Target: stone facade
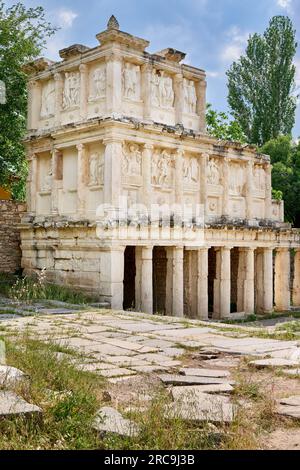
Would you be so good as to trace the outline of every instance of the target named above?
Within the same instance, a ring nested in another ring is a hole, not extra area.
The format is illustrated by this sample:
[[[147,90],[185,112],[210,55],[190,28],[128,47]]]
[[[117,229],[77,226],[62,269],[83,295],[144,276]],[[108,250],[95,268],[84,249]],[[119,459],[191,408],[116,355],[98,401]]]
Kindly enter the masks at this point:
[[[269,156],[257,154],[253,146],[229,142],[219,142],[207,135],[205,121],[206,99],[206,77],[204,71],[182,63],[186,54],[170,48],[151,55],[145,51],[150,42],[120,31],[117,21],[112,17],[106,30],[96,36],[101,45],[91,49],[81,45],[74,45],[60,52],[62,62],[54,63],[42,58],[27,66],[29,99],[27,149],[30,171],[28,181],[28,212],[22,223],[23,268],[29,275],[45,267],[49,280],[83,289],[110,303],[116,309],[128,308],[149,313],[160,311],[171,315],[207,318],[209,310],[215,318],[227,317],[233,312],[268,312],[273,310],[273,254],[277,252],[275,264],[275,305],[277,309],[289,309],[290,301],[286,289],[290,284],[289,266],[291,249],[296,249],[293,289],[293,303],[300,306],[300,232],[284,222],[283,202],[273,201],[271,194],[271,165]]]
[[[0,200],[0,272],[5,273],[14,273],[21,269],[21,260],[20,237],[20,231],[18,226],[21,222],[21,218],[24,214],[26,209],[25,204],[18,203],[10,200]]]

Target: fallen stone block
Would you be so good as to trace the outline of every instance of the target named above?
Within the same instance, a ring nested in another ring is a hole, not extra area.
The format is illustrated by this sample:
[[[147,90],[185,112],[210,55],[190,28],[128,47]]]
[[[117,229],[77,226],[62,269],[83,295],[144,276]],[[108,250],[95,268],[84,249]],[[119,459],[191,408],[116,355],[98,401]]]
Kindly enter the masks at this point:
[[[16,368],[4,365],[0,365],[0,386],[3,387],[11,387],[16,385],[27,380],[29,380],[29,378],[25,373],[20,370]]]
[[[139,433],[139,429],[137,425],[133,422],[129,420],[124,418],[118,411],[111,407],[102,407],[98,412],[95,418],[93,425],[93,429],[94,429],[101,434],[111,433],[119,435],[125,437],[136,437]]]
[[[300,406],[295,406],[281,405],[277,407],[276,413],[278,414],[285,417],[296,419],[300,419]]]
[[[231,385],[235,384],[233,381],[229,381],[222,378],[206,377],[186,376],[180,375],[164,374],[159,376],[160,380],[167,385],[200,385],[217,384],[221,384],[225,383]]]
[[[170,391],[172,396],[174,400],[180,399],[181,397],[186,395],[189,396],[197,396],[198,394],[202,395],[204,393],[212,394],[227,393],[232,393],[234,389],[231,385],[223,383],[225,384],[198,385],[194,386],[178,386],[172,387]]]
[[[180,368],[180,373],[186,376],[206,377],[221,378],[227,377],[231,375],[229,371],[219,370],[210,369],[198,368],[197,369],[193,368],[182,368],[181,370]]]
[[[294,368],[290,369],[286,369],[282,370],[282,372],[284,375],[293,376],[300,376],[300,368]]]
[[[259,369],[261,368],[274,367],[289,367],[287,366],[294,367],[298,365],[299,365],[299,361],[289,360],[290,359],[276,358],[272,358],[268,359],[264,359],[252,361],[251,360],[250,365],[254,366]]]
[[[27,417],[40,416],[42,413],[42,409],[35,405],[30,404],[16,394],[12,392],[8,391],[0,391],[0,418],[22,417],[23,416]]]
[[[297,396],[293,396],[286,398],[281,399],[279,400],[280,404],[284,405],[295,406],[299,406],[300,408],[300,397],[299,395]]]

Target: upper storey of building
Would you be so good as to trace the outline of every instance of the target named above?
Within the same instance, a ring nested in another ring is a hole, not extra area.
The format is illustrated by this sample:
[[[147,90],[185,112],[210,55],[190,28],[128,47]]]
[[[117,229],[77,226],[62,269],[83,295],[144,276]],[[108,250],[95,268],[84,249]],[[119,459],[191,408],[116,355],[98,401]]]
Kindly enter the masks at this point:
[[[76,44],[60,51],[61,62],[56,63],[45,59],[39,59],[27,65],[25,70],[29,76],[29,89],[28,134],[42,135],[59,127],[97,119],[126,117],[146,122],[154,122],[172,126],[180,125],[197,133],[205,133],[206,88],[205,71],[183,64],[185,53],[169,48],[153,54],[146,52],[149,42],[121,31],[115,17],[111,17],[106,30],[96,36],[100,44],[95,49]]]

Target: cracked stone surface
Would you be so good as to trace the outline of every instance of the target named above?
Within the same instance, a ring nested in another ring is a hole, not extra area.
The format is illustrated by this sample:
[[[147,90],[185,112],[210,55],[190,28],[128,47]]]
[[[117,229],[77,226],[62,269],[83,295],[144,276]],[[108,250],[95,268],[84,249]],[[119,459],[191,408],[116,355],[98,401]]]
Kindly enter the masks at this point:
[[[42,411],[41,408],[27,402],[22,398],[14,393],[9,391],[0,391],[0,417],[5,418],[20,416],[24,416],[27,417],[41,415]]]
[[[129,420],[124,418],[118,411],[111,407],[102,407],[98,412],[95,418],[93,425],[93,429],[102,434],[111,433],[127,437],[133,437],[138,435],[139,429],[137,425],[133,422]]]
[[[29,379],[27,375],[23,372],[20,370],[16,368],[4,365],[0,365],[0,386],[3,387],[7,387],[14,386]]]

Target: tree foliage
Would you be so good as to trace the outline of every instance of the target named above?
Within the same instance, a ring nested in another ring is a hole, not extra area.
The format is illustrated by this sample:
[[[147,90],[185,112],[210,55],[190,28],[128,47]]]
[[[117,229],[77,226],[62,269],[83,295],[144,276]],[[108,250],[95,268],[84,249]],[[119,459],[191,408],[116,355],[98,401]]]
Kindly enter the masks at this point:
[[[295,38],[296,34],[291,20],[287,17],[281,16],[276,16],[271,19],[268,27],[263,35],[257,34],[250,36],[245,54],[238,61],[233,63],[227,72],[228,80],[228,102],[233,115],[247,137],[249,143],[261,145],[281,135],[291,134],[295,121],[296,102],[295,89],[295,76],[296,70],[293,61],[296,53],[297,45]]]
[[[281,136],[276,139],[272,139],[261,148],[262,152],[271,156],[271,161],[273,166],[272,177],[273,195],[278,198],[282,195],[285,203],[285,215],[287,220],[297,227],[300,227],[300,149],[300,142],[295,144],[290,136]]]
[[[218,139],[228,141],[235,141],[245,143],[246,141],[246,137],[242,130],[241,126],[239,124],[236,120],[232,120],[227,113],[223,112],[218,112],[212,109],[211,104],[208,104],[207,107],[206,117],[207,127],[207,132],[212,136]]]
[[[3,2],[0,2],[0,81],[4,82],[6,90],[6,102],[0,105],[0,184],[6,187],[12,186],[14,196],[19,198],[24,196],[24,181],[26,177],[26,167],[25,154],[22,142],[26,128],[27,91],[26,86],[26,76],[22,70],[22,66],[27,62],[37,57],[45,45],[46,39],[54,33],[55,29],[46,21],[43,7],[31,8],[27,9],[22,3],[18,3],[10,8],[6,8]],[[17,176],[19,179],[17,183],[12,184],[12,176]]]

